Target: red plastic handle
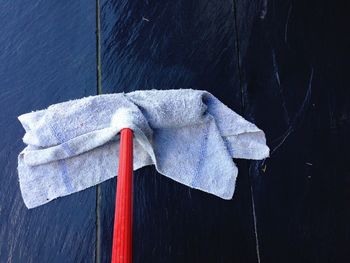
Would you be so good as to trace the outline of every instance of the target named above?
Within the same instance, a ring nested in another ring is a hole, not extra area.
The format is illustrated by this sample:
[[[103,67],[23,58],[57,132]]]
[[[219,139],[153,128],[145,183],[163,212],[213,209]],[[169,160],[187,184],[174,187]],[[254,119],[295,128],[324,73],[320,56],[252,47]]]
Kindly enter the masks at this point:
[[[132,193],[133,153],[133,130],[126,128],[121,130],[120,135],[120,146],[118,176],[117,181],[116,202],[114,220],[113,240],[112,251],[112,263],[132,263]]]

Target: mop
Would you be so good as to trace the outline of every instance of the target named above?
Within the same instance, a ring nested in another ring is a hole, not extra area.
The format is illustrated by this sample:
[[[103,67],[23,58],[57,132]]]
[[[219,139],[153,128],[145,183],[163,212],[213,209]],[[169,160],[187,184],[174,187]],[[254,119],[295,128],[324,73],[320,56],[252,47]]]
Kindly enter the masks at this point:
[[[117,175],[118,169],[118,180],[116,198],[115,219],[112,255],[112,262],[131,262],[132,248],[132,171],[148,165],[153,165],[160,174],[185,185],[228,200],[233,197],[238,170],[231,158],[253,159],[257,160],[267,158],[269,154],[264,132],[233,111],[208,92],[201,90],[182,89],[178,90],[147,90],[124,93],[93,96],[51,105],[46,109],[24,114],[18,117],[25,130],[23,141],[28,146],[18,155],[18,169],[20,188],[25,205],[30,209],[47,203],[56,198],[68,195],[98,184]]]

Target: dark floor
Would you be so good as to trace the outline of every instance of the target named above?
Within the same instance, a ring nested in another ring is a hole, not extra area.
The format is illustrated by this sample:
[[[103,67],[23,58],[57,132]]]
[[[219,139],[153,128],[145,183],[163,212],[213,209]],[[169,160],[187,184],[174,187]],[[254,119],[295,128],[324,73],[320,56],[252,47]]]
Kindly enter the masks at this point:
[[[350,137],[350,91],[346,82],[348,66],[349,34],[346,7],[337,1],[198,0],[130,1],[126,0],[28,1],[13,0],[3,2],[0,11],[0,114],[1,118],[0,127],[0,263],[110,262],[115,189],[115,179],[32,210],[26,209],[20,196],[16,167],[18,154],[24,146],[21,140],[24,132],[16,118],[19,114],[46,107],[51,104],[84,96],[141,89],[167,89],[190,88],[208,90],[237,112],[265,130],[272,157],[264,161],[236,160],[240,170],[234,199],[227,201],[178,184],[156,173],[152,166],[135,172],[134,216],[134,262],[178,262],[303,263],[350,262],[350,167]]]

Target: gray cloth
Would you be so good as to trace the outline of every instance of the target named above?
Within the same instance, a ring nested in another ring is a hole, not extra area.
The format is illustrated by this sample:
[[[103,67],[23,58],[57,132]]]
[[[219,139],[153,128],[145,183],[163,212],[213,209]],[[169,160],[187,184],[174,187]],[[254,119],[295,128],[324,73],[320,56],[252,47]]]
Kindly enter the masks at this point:
[[[58,197],[77,192],[102,182],[117,175],[119,148],[119,131],[123,128],[131,128],[134,132],[134,171],[149,164],[154,164],[158,172],[174,180],[190,187],[210,193],[225,199],[232,199],[238,171],[231,158],[260,159],[268,157],[269,152],[263,131],[231,110],[207,91],[184,89],[182,90],[154,90],[94,96],[52,105],[46,109],[25,114],[18,117],[26,132],[22,140],[28,145],[19,155],[18,162],[19,183],[24,201],[29,209],[46,203]]]

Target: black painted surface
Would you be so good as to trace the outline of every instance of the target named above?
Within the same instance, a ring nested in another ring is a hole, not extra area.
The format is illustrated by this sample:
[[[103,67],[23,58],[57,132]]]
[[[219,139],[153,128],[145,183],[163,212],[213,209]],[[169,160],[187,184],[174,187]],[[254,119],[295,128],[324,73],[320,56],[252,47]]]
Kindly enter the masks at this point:
[[[95,189],[92,188],[80,193],[56,200],[44,206],[28,211],[23,202],[19,188],[17,170],[17,156],[24,146],[21,140],[24,131],[16,117],[21,114],[30,111],[44,108],[54,103],[94,94],[96,90],[95,33],[95,3],[91,1],[34,1],[28,2],[13,0],[15,1],[2,1],[0,12],[1,33],[0,38],[0,114],[1,118],[0,129],[1,136],[0,147],[0,262],[23,263],[52,262],[95,262]]]
[[[241,109],[241,93],[238,75],[234,11],[232,1],[151,1],[142,3],[134,1],[102,1],[101,31],[102,41],[102,91],[106,93],[128,91],[139,89],[175,89],[184,88],[205,89],[211,92],[236,111]],[[232,201],[226,201],[213,196],[181,185],[156,173],[154,167],[148,167],[134,174],[134,262],[256,262],[255,240],[247,168],[246,163],[242,163],[235,195]],[[101,262],[109,262],[113,217],[115,189],[115,180],[110,180],[102,185],[100,210],[102,215],[101,220],[103,253]]]
[[[348,165],[350,160],[348,151],[350,144],[349,133],[350,129],[349,112],[350,92],[348,88],[346,73],[348,68],[347,58],[349,43],[346,34],[345,8],[338,3],[323,1],[269,1],[265,9],[262,5],[250,6],[251,17],[240,17],[240,28],[249,23],[254,25],[249,39],[244,30],[240,31],[240,46],[246,50],[246,57],[242,61],[242,75],[245,98],[245,117],[254,121],[266,132],[269,144],[272,149],[271,158],[263,162],[251,162],[250,175],[253,184],[261,262],[350,262],[350,253],[348,248],[350,241],[350,208],[348,203],[350,196],[350,172]],[[238,12],[247,12],[247,8],[243,4],[238,7]]]

